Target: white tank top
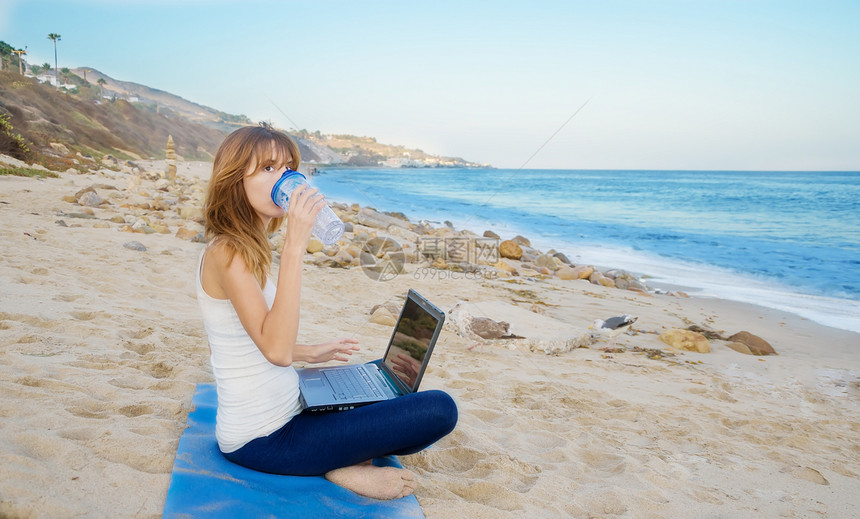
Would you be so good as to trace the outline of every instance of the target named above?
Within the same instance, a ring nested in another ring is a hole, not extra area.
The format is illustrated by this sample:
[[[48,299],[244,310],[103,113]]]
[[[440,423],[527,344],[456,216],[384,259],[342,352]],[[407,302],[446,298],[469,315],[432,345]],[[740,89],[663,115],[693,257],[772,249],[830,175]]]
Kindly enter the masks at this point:
[[[211,366],[216,382],[218,405],[217,409],[215,434],[221,451],[225,453],[234,452],[252,440],[269,435],[279,429],[300,412],[298,377],[294,368],[276,366],[268,361],[244,329],[230,300],[214,299],[203,290],[201,278],[205,249],[200,256],[196,279],[197,298],[202,314],[211,349]],[[268,278],[263,292],[269,309],[273,304],[276,288]]]

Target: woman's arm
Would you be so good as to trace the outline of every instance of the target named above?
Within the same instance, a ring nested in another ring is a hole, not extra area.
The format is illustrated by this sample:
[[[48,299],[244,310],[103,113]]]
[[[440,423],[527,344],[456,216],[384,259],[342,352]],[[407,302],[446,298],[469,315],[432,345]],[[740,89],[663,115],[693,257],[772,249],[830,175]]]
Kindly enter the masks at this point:
[[[264,295],[257,281],[240,255],[234,255],[231,262],[226,247],[218,246],[213,251],[220,285],[232,303],[244,328],[266,359],[279,366],[288,366],[293,362],[299,323],[299,311],[301,288],[302,259],[315,218],[324,203],[321,195],[314,189],[304,189],[300,187],[291,196],[285,241],[281,257],[276,296],[271,309],[267,307]]]
[[[355,351],[359,350],[357,339],[349,338],[344,338],[331,342],[313,345],[296,345],[294,352],[293,360],[312,363],[320,363],[334,360],[345,362],[349,360],[348,357]]]

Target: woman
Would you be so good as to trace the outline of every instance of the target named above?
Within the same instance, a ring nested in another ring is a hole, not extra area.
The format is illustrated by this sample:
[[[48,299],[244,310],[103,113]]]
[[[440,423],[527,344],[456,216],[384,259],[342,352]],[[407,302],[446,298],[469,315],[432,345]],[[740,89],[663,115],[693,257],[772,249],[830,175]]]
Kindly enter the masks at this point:
[[[210,345],[212,368],[218,395],[216,435],[221,452],[232,462],[263,472],[296,475],[324,475],[329,480],[365,496],[386,500],[410,495],[415,487],[414,475],[406,469],[372,466],[372,458],[391,454],[402,455],[418,452],[452,431],[457,421],[456,404],[442,391],[419,392],[345,412],[322,414],[301,413],[297,375],[291,364],[297,361],[313,363],[347,360],[358,347],[358,340],[344,338],[319,345],[297,344],[303,257],[316,215],[326,202],[316,189],[300,186],[291,194],[288,214],[271,200],[271,190],[286,168],[298,169],[300,157],[297,145],[286,135],[262,126],[241,128],[228,136],[217,151],[204,209],[205,231],[211,242],[202,253],[198,270],[197,293]],[[287,226],[276,283],[269,279],[272,256],[268,236],[280,228],[286,215]]]

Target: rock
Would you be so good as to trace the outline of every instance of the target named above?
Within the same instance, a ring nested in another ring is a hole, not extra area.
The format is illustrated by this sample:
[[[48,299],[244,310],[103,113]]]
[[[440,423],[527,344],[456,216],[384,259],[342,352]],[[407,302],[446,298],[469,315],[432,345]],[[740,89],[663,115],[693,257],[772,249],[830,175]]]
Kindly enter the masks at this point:
[[[102,199],[94,190],[82,193],[80,197],[77,200],[79,205],[90,207],[97,207],[104,203],[104,199]]]
[[[504,260],[500,260],[492,266],[502,271],[508,272],[512,274],[516,273],[517,271],[516,267]]]
[[[531,247],[531,245],[530,241],[526,238],[520,235],[516,235],[511,241],[521,246],[530,247]]]
[[[344,249],[346,253],[347,253],[354,258],[358,258],[361,252],[360,248],[354,245],[349,245]]]
[[[409,224],[405,221],[398,218],[386,215],[369,208],[364,208],[360,210],[356,216],[355,222],[368,227],[383,229],[388,229],[388,227],[393,225],[407,229]]]
[[[76,200],[79,200],[82,195],[86,193],[96,193],[95,189],[91,186],[82,189],[76,192],[74,196]]]
[[[505,240],[500,243],[499,248],[499,252],[502,257],[517,260],[521,258],[523,253],[522,249],[518,244],[511,240]]]
[[[198,234],[198,232],[184,227],[180,227],[174,235],[178,238],[188,240],[193,240]]]
[[[574,272],[576,272],[578,276],[578,279],[586,280],[590,279],[591,275],[595,272],[594,266],[581,266],[573,268]]]
[[[131,250],[140,251],[142,252],[147,250],[147,249],[144,245],[137,241],[131,241],[123,244],[123,247]]]
[[[393,314],[384,307],[380,307],[371,315],[370,322],[377,324],[388,326],[394,326],[396,323],[396,319]]]
[[[663,333],[659,337],[660,340],[668,345],[681,350],[702,353],[706,353],[710,352],[710,343],[706,337],[698,333],[687,330],[679,329],[672,329]]]
[[[364,251],[368,252],[378,258],[382,258],[386,253],[391,254],[402,253],[402,250],[398,242],[390,238],[376,237],[370,239],[365,242],[362,248]]]
[[[737,342],[746,345],[753,355],[773,355],[777,353],[768,342],[761,338],[746,331],[741,331],[729,337],[727,340],[731,342]]]
[[[557,252],[553,254],[554,257],[560,260],[564,263],[568,265],[572,264],[570,260],[568,259],[566,255],[560,252]]]
[[[560,279],[565,280],[576,280],[580,279],[579,277],[579,273],[573,269],[569,267],[562,267],[555,272],[556,276]]]
[[[544,254],[537,257],[534,261],[535,265],[539,267],[544,267],[553,271],[559,268],[553,256]]]
[[[67,195],[62,197],[62,201],[69,203],[75,204],[78,203],[78,199],[74,196],[70,195]]]
[[[648,290],[647,286],[643,283],[637,280],[629,280],[628,283],[627,289],[639,292],[647,292]]]
[[[125,218],[119,215],[114,215],[116,216],[111,217],[109,221],[112,223],[122,224],[126,223]]]
[[[729,342],[726,346],[737,352],[748,355],[753,355],[752,351],[744,344],[739,342]]]
[[[686,328],[689,330],[703,335],[710,340],[726,340],[719,332],[695,324]]]
[[[344,222],[344,232],[347,232],[352,233],[353,231],[353,224],[350,222]]]
[[[488,238],[500,240],[501,239],[499,235],[494,232],[490,230],[487,230],[483,232],[483,237]]]
[[[445,270],[449,268],[449,266],[445,259],[443,257],[439,257],[434,260],[432,264],[432,268],[439,270]]]
[[[306,249],[307,253],[314,254],[314,253],[323,251],[325,245],[321,241],[317,239],[312,237],[309,241]]]
[[[110,228],[110,224],[107,222],[102,221],[95,223],[93,226],[93,228]]]
[[[332,258],[336,265],[343,268],[358,264],[358,260],[352,256],[345,250],[339,250]]]
[[[61,143],[52,142],[48,145],[57,153],[64,156],[71,154],[69,150],[65,145]]]
[[[605,276],[601,273],[597,271],[593,271],[591,275],[588,279],[593,284],[599,285],[610,288],[615,288],[615,281]]]
[[[353,203],[352,205],[351,203],[350,209],[354,212],[359,212],[361,208],[359,204],[357,203]]]
[[[191,220],[202,220],[203,216],[202,209],[196,206],[181,206],[176,208],[178,213],[181,218]]]
[[[688,294],[682,291],[668,291],[667,295],[675,297],[685,298],[689,298]]]
[[[157,233],[162,234],[170,234],[170,230],[168,226],[163,224],[156,223],[151,226],[153,230]]]
[[[371,315],[375,313],[379,308],[383,308],[389,311],[390,315],[399,315],[402,305],[391,301],[387,301],[387,302],[380,304],[375,305],[371,308],[370,313]]]

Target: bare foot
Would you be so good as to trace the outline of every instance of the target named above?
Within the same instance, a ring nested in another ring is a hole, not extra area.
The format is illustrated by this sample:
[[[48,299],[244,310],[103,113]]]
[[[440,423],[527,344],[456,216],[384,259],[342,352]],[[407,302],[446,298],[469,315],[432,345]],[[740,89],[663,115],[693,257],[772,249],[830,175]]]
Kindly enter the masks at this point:
[[[348,489],[358,494],[376,499],[385,500],[401,498],[412,494],[416,486],[414,475],[411,471],[394,467],[375,467],[370,461],[361,464],[333,470],[325,474],[325,478],[333,483]]]

